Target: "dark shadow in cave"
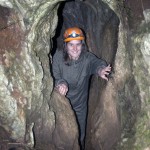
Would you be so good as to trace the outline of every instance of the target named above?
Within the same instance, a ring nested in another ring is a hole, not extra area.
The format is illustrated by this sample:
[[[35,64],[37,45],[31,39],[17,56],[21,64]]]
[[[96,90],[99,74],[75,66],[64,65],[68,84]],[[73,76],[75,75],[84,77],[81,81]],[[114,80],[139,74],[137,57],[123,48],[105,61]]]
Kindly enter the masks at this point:
[[[105,4],[99,0],[98,2],[94,0],[89,0],[91,1],[78,1],[62,2],[59,8],[58,13],[58,19],[59,19],[55,37],[53,39],[53,46],[52,55],[54,54],[57,48],[61,50],[63,43],[63,34],[65,29],[69,27],[77,26],[85,31],[87,39],[86,40],[87,45],[89,51],[95,54],[99,57],[107,61],[107,63],[112,65],[112,69],[115,60],[116,50],[117,50],[118,36],[119,20],[115,13]],[[99,98],[102,90],[106,85],[106,82],[99,79],[95,76],[93,76],[90,80],[91,82],[89,90],[90,92],[89,99],[88,116],[88,120],[87,131],[92,129],[91,128],[90,121],[93,113],[99,102]],[[90,134],[89,136],[88,133],[86,138],[88,142],[85,142],[91,144],[90,141]],[[92,146],[87,149],[92,149]]]
[[[51,55],[53,56],[57,48],[57,46],[58,42],[57,44],[57,38],[60,36],[63,24],[63,16],[62,15],[64,7],[66,2],[62,3],[61,3],[58,9],[58,10],[57,14],[59,18],[58,19],[58,24],[56,30],[55,35],[52,39],[53,43],[53,47],[51,51]]]

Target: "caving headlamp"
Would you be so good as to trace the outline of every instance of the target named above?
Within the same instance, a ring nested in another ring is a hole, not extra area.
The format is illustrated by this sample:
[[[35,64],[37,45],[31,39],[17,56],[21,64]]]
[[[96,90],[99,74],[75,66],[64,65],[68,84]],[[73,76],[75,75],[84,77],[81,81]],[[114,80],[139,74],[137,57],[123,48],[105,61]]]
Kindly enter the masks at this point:
[[[64,41],[67,42],[74,40],[84,40],[85,37],[84,36],[82,31],[80,31],[82,30],[76,27],[72,27],[74,28],[69,28],[65,31],[64,36]]]

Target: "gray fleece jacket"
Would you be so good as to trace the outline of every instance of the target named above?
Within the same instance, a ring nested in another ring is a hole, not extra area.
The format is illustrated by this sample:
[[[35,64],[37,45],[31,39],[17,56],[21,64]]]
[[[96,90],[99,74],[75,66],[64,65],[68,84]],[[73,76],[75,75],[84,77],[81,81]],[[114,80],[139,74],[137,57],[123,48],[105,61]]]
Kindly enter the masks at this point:
[[[71,61],[69,66],[65,64],[63,56],[63,52],[59,50],[60,51],[57,50],[53,58],[52,68],[54,79],[55,77],[55,86],[61,84],[61,83],[65,83],[68,87],[69,91],[68,89],[67,98],[69,99],[72,106],[75,111],[79,111],[84,109],[87,105],[88,93],[89,79],[92,74],[97,74],[99,69],[101,69],[107,66],[106,62],[98,58],[93,54],[89,52],[85,52],[81,54],[78,60],[73,60]]]

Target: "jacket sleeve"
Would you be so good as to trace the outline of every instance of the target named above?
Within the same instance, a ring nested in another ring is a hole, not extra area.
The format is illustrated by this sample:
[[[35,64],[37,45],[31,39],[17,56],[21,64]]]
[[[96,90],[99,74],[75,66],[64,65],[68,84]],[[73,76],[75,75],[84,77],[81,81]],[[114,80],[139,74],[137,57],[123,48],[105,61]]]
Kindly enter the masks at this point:
[[[103,60],[95,56],[94,54],[90,53],[90,74],[92,75],[93,74],[97,74],[98,76],[98,72],[99,70],[104,68],[108,66],[107,65],[106,61]]]
[[[56,86],[63,83],[64,84],[66,84],[68,86],[66,81],[62,78],[62,70],[61,72],[62,63],[61,65],[62,61],[61,62],[62,58],[62,53],[61,53],[57,51],[56,52],[53,57],[52,66],[52,70],[55,82],[55,86]]]

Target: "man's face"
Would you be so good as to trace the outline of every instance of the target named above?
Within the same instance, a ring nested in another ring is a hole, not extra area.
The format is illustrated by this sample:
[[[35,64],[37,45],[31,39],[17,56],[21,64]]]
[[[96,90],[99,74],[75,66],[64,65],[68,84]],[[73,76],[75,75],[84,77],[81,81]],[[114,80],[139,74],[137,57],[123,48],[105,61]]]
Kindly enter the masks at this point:
[[[82,44],[81,40],[73,40],[69,42],[68,42],[66,46],[67,48],[67,52],[70,58],[70,59],[77,60],[79,57],[81,53],[82,49]]]

